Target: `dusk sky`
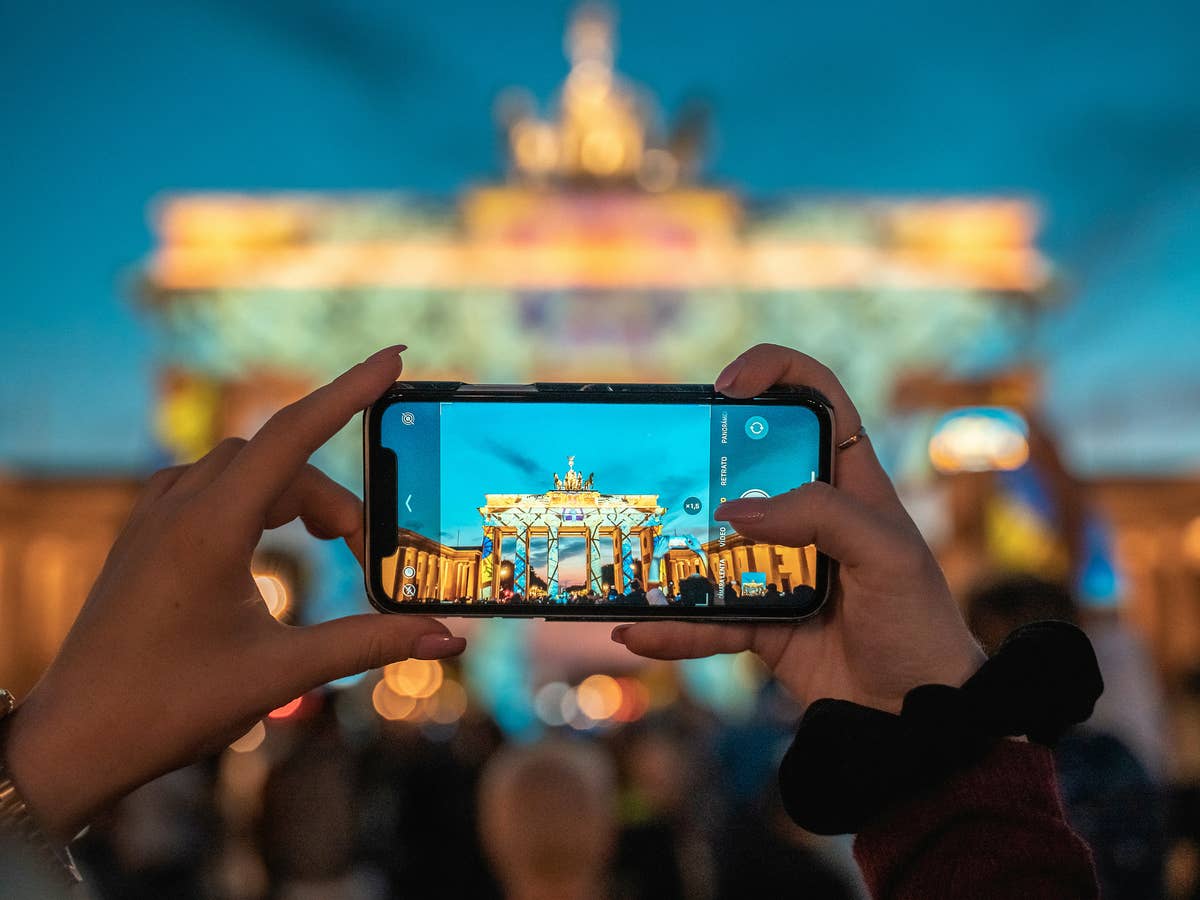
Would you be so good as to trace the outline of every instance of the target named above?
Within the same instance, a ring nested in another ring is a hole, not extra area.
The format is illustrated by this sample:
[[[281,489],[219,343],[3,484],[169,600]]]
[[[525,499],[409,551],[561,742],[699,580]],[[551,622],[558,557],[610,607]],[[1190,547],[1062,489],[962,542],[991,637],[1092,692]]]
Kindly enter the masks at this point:
[[[619,6],[619,69],[657,94],[669,115],[693,95],[711,104],[715,134],[706,177],[759,198],[786,195],[1014,193],[1035,198],[1046,212],[1043,248],[1058,266],[1064,302],[1044,320],[1032,350],[1047,361],[1048,405],[1072,459],[1090,471],[1173,471],[1195,466],[1200,452],[1200,138],[1200,5],[1184,2],[1014,2],[1002,4],[781,4],[756,0],[735,4],[669,0]],[[10,4],[6,9],[0,75],[4,79],[2,164],[5,341],[0,366],[0,466],[102,471],[143,471],[155,458],[150,426],[154,339],[128,291],[134,267],[150,248],[146,208],[163,191],[385,188],[451,198],[465,185],[499,177],[500,161],[490,109],[507,85],[527,86],[545,103],[566,73],[561,44],[568,3],[525,4],[176,0],[150,4]]]

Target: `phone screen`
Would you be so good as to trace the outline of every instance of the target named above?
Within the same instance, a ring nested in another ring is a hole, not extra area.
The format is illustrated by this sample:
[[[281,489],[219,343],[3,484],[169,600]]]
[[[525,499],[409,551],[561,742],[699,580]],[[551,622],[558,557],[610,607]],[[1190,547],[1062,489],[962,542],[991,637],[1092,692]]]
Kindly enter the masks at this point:
[[[801,615],[821,605],[825,559],[812,546],[800,548],[751,542],[713,514],[723,499],[774,496],[816,479],[827,480],[827,424],[811,405],[749,405],[738,402],[524,402],[508,400],[398,400],[385,407],[377,420],[378,445],[395,455],[395,548],[378,560],[375,585],[398,607],[420,606],[503,607],[503,613],[545,615],[563,611],[626,615],[634,608],[703,616],[705,608],[730,614],[771,610],[776,615]]]

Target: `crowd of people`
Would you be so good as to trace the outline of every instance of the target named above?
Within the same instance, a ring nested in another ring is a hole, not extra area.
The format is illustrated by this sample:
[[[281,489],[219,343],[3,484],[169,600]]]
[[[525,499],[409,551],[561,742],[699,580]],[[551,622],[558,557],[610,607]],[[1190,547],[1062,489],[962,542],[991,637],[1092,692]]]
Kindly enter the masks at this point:
[[[766,583],[762,590],[739,589],[734,581],[718,583],[697,572],[676,583],[653,581],[644,584],[640,578],[632,579],[623,591],[612,585],[604,585],[599,592],[582,587],[567,588],[556,600],[541,589],[523,593],[508,585],[502,587],[496,599],[473,601],[465,597],[459,598],[458,603],[479,602],[485,604],[563,604],[576,606],[671,607],[735,606],[746,605],[807,606],[813,602],[816,590],[810,585],[798,584],[789,590],[782,590],[774,583]]]
[[[788,741],[796,707],[771,686],[761,695],[754,720],[731,726],[687,699],[635,723],[584,736],[566,727],[533,742],[508,740],[484,708],[472,702],[467,715],[452,728],[380,720],[356,691],[326,692],[312,715],[268,722],[266,741],[249,753],[233,750],[144,786],[98,820],[76,846],[76,856],[99,897],[247,900],[266,896],[374,900],[390,897],[543,900],[665,900],[741,898],[749,872],[765,896],[783,896],[797,885],[820,886],[806,898],[860,898],[846,843],[808,836],[788,820],[778,802],[774,768]],[[763,847],[771,848],[770,868],[762,872]]]

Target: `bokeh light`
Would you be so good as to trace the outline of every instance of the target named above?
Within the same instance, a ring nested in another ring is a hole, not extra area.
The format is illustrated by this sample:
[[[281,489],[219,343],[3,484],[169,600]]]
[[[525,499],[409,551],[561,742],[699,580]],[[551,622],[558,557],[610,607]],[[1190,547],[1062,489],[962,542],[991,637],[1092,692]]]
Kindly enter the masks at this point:
[[[577,689],[576,700],[579,710],[593,720],[605,720],[613,717],[622,704],[622,688],[615,679],[605,674],[596,674],[585,679]]]
[[[944,473],[993,471],[1009,471],[1024,465],[1029,459],[1028,427],[1022,416],[1013,410],[997,407],[971,407],[951,411],[939,421],[929,442],[929,457],[935,468]]]
[[[273,710],[268,714],[268,718],[275,720],[279,720],[286,719],[298,713],[301,709],[304,703],[304,696],[301,696]]]
[[[372,691],[372,704],[377,713],[386,720],[393,721],[404,720],[412,714],[416,707],[418,702],[416,698],[394,692],[386,681],[380,680]]]
[[[290,606],[290,593],[285,583],[275,574],[254,574],[254,581],[271,615],[278,619],[286,613]]]
[[[260,720],[247,732],[237,740],[230,744],[230,749],[239,753],[246,753],[253,752],[261,746],[266,736],[266,729],[264,723]]]
[[[535,711],[539,719],[547,725],[553,727],[561,726],[566,724],[567,718],[563,712],[564,701],[570,689],[568,685],[562,682],[555,681],[542,686],[535,695],[534,700]]]
[[[460,682],[452,679],[446,679],[438,692],[434,695],[432,707],[429,713],[429,717],[433,722],[444,725],[451,724],[458,721],[465,713],[468,705],[468,696],[466,690]]]
[[[616,721],[625,723],[636,721],[646,714],[649,707],[650,699],[649,690],[640,680],[628,677],[617,679],[621,694],[620,704],[611,717]]]
[[[444,674],[441,663],[435,660],[409,659],[390,664],[384,668],[384,681],[396,694],[418,698],[426,698],[435,694],[443,682]]]

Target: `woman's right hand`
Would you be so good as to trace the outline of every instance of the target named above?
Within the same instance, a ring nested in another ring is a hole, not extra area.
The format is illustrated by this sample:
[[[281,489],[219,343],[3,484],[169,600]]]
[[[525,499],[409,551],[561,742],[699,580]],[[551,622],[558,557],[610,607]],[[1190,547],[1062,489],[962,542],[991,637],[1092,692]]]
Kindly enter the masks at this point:
[[[661,659],[691,658],[752,649],[784,685],[805,704],[821,698],[843,699],[881,709],[898,712],[909,689],[928,682],[959,686],[984,662],[984,655],[967,628],[932,553],[907,514],[867,439],[836,453],[836,486],[814,482],[768,499],[736,499],[720,505],[715,517],[731,524],[737,532],[755,541],[798,547],[813,544],[840,563],[830,601],[818,615],[797,624],[721,624],[662,621],[617,626],[612,637],[639,655]],[[714,386],[727,397],[750,398],[777,384],[812,386],[828,397],[835,411],[835,444],[857,432],[862,422],[846,391],[828,368],[800,352],[775,345],[758,345],[736,358],[718,377]]]

